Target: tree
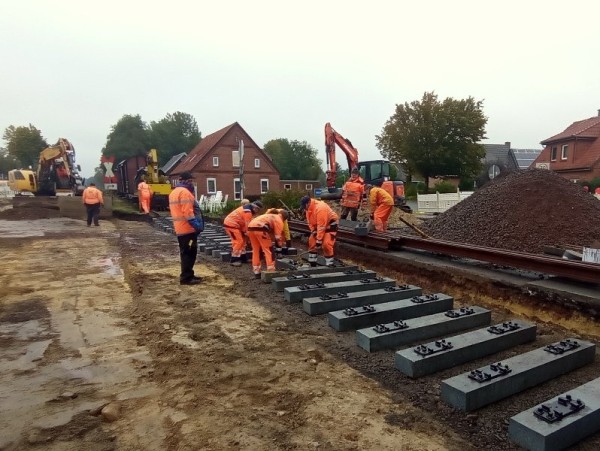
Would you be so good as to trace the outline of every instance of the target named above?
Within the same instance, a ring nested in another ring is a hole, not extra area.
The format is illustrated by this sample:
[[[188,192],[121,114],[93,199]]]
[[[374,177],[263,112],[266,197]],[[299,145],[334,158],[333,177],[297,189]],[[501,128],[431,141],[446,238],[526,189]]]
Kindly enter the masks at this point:
[[[157,122],[151,122],[150,133],[150,139],[151,147],[157,149],[160,163],[164,164],[173,156],[184,152],[188,152],[198,144],[202,139],[198,126],[194,117],[186,113],[176,112],[175,113],[166,115],[166,117]]]
[[[296,140],[290,141],[286,139],[275,139],[267,142],[264,146],[265,152],[270,155],[274,164],[280,173],[281,180],[317,180],[323,173],[321,166],[322,162],[317,157],[317,151],[305,141],[301,142]]]
[[[38,162],[40,152],[48,146],[48,144],[41,134],[40,130],[30,124],[28,127],[22,126],[16,127],[12,125],[6,128],[3,135],[3,139],[7,142],[6,153],[18,166],[25,167],[35,167]]]
[[[421,100],[396,106],[395,112],[386,123],[381,134],[377,137],[377,146],[385,158],[401,162],[406,173],[411,175],[417,173],[424,177],[427,189],[430,177],[451,175],[463,178],[474,178],[482,169],[482,160],[485,155],[485,148],[477,142],[485,138],[485,127],[487,120],[482,111],[482,101],[476,101],[471,97],[461,100],[449,98],[439,103],[437,94],[425,92]]]
[[[346,181],[350,178],[350,174],[348,169],[342,169],[340,164],[336,162],[336,179],[335,186],[339,188],[343,186]]]
[[[150,134],[146,123],[142,121],[140,115],[125,115],[111,128],[111,132],[107,137],[107,141],[105,146],[102,151],[103,155],[108,156],[115,156],[116,163],[133,156],[142,155],[146,155],[150,149]]]

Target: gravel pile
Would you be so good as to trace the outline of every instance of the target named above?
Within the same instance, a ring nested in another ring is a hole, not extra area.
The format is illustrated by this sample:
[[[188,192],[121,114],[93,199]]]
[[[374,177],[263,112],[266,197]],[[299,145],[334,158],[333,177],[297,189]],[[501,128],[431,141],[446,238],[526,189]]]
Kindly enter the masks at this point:
[[[533,253],[543,253],[544,246],[563,246],[572,248],[582,246],[589,246],[596,241],[600,241],[600,201],[577,185],[550,171],[533,169],[525,171],[514,172],[497,179],[447,211],[428,222],[424,227],[432,237],[455,242]]]

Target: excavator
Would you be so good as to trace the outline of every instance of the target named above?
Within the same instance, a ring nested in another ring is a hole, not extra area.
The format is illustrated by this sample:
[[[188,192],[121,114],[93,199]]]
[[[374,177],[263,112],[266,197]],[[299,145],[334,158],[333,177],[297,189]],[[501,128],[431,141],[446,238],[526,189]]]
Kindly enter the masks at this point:
[[[332,200],[341,199],[341,189],[336,188],[336,146],[340,148],[344,153],[347,160],[349,173],[353,168],[358,168],[359,173],[365,184],[379,186],[386,190],[394,198],[394,204],[405,212],[412,213],[412,209],[405,203],[404,183],[401,181],[394,181],[390,180],[390,163],[386,160],[372,160],[359,162],[358,151],[352,144],[350,140],[346,139],[333,128],[330,123],[325,123],[325,144],[327,168],[326,175],[326,181],[328,192],[321,195],[321,199]]]
[[[172,190],[172,186],[170,183],[168,178],[159,168],[158,158],[156,149],[151,149],[146,156],[147,165],[138,169],[134,180],[136,185],[142,180],[145,180],[153,192],[151,203],[151,208],[155,210],[164,210],[168,208],[168,197]]]
[[[63,194],[79,196],[84,192],[84,180],[80,174],[81,167],[75,163],[75,150],[72,144],[65,138],[59,138],[56,144],[41,151],[36,171],[20,169],[9,171],[9,185],[12,190],[18,193],[31,193],[37,196],[54,196],[58,194]]]

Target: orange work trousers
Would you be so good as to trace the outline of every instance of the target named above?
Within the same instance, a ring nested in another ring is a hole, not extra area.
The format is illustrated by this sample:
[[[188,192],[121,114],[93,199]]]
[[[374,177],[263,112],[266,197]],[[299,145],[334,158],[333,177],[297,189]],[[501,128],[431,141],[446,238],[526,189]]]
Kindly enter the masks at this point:
[[[374,213],[374,217],[373,222],[374,222],[375,230],[381,232],[385,232],[387,229],[388,221],[393,209],[393,205],[388,205],[382,204],[377,207]]]
[[[248,233],[252,247],[252,265],[254,274],[260,274],[261,270],[261,264],[260,253],[263,252],[266,262],[266,271],[275,271],[275,262],[274,262],[271,250],[272,243],[272,239],[269,233],[265,231],[257,231],[249,230]]]
[[[144,213],[149,214],[150,210],[151,198],[151,196],[140,196],[139,198],[140,208]]]
[[[242,253],[244,253],[246,248],[246,240],[241,230],[233,228],[225,227],[225,231],[229,236],[231,240],[232,251],[231,254],[232,257],[241,257]]]
[[[322,243],[323,255],[326,258],[330,258],[334,256],[334,247],[336,239],[336,232],[325,232]],[[316,253],[316,235],[311,234],[308,241],[308,248],[310,253]]]

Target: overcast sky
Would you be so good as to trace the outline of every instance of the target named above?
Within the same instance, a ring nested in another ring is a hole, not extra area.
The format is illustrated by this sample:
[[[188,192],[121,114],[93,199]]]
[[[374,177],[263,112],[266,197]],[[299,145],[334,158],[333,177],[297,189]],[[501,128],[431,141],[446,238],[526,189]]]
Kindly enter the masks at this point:
[[[376,1],[308,0],[291,2],[263,0],[218,1],[46,0],[0,0],[0,127],[35,125],[50,144],[62,136],[72,141],[85,176],[92,174],[111,128],[124,114],[139,114],[148,124],[178,110],[193,115],[203,136],[238,121],[260,147],[275,137],[309,142],[324,160],[323,128],[326,121],[353,143],[363,160],[379,157],[375,139],[398,104],[420,99],[425,91],[435,91],[442,101],[445,97],[482,99],[484,112],[488,118],[486,143],[511,142],[513,148],[541,148],[540,141],[562,131],[574,121],[595,116],[600,106],[600,0],[495,1],[467,0]]]

